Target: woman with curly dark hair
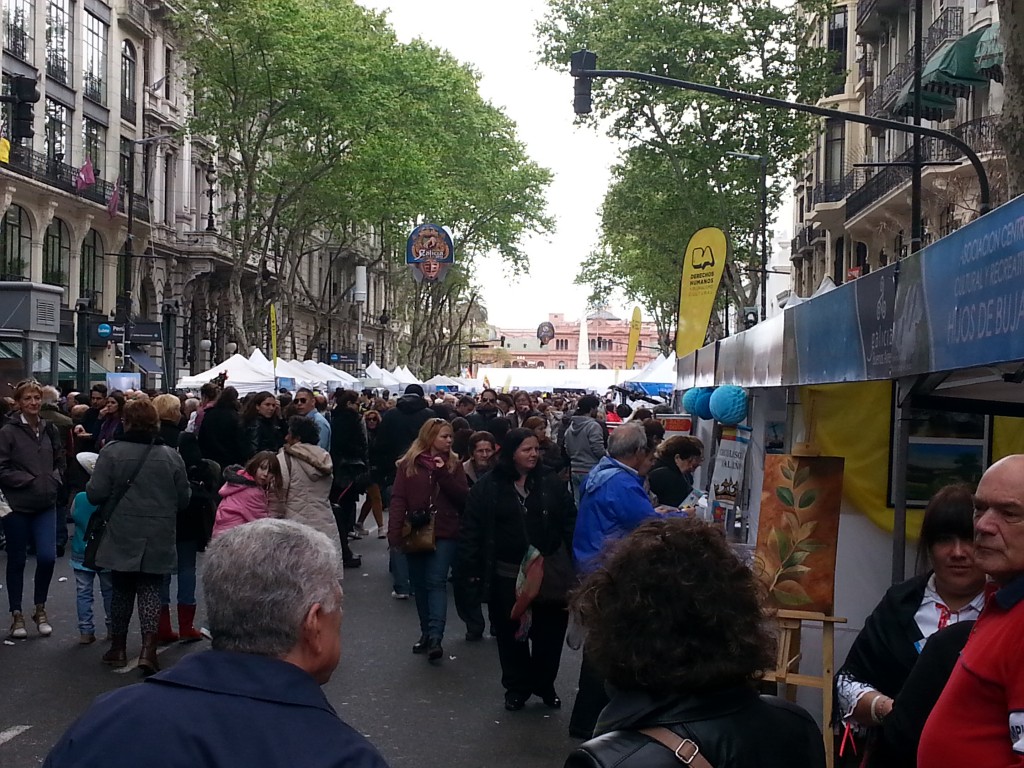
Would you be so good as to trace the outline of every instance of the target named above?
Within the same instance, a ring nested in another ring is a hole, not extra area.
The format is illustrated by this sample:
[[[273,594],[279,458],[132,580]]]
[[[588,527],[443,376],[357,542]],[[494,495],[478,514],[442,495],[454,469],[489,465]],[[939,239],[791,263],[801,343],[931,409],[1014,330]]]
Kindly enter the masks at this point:
[[[755,685],[765,671],[775,665],[775,640],[769,629],[760,582],[729,548],[721,531],[696,520],[675,517],[650,520],[617,543],[574,595],[574,608],[583,624],[588,655],[605,678],[613,695],[597,724],[597,737],[582,744],[566,761],[566,768],[616,766],[620,768],[656,768],[681,765],[674,749],[689,763],[695,751],[715,768],[818,768],[826,764],[822,735],[812,718],[801,707],[773,696],[758,696]]]

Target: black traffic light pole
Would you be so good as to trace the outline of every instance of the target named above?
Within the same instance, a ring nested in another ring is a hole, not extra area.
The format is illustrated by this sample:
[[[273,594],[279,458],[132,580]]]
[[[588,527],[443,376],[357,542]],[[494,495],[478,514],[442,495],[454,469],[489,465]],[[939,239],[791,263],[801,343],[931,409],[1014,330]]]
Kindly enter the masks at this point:
[[[786,110],[794,111],[908,133],[917,136],[928,136],[948,142],[961,150],[971,163],[977,175],[979,184],[980,213],[987,213],[991,208],[991,197],[989,181],[984,167],[980,159],[968,143],[951,133],[927,127],[795,102],[650,74],[624,70],[596,70],[597,54],[587,50],[581,50],[571,54],[570,73],[575,79],[574,111],[578,114],[589,114],[591,110],[591,80],[596,77],[635,80],[708,94],[733,101],[743,101]]]

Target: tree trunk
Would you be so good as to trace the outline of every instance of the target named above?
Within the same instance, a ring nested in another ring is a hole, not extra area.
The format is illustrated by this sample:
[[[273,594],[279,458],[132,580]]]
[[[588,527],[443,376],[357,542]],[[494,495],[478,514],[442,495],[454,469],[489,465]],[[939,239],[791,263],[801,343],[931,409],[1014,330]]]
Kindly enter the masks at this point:
[[[228,288],[228,303],[230,311],[230,334],[229,341],[235,341],[241,349],[248,350],[250,343],[250,338],[245,326],[244,298],[241,285],[242,275],[242,269],[238,267],[231,269]]]
[[[1001,118],[1001,136],[1007,159],[1008,183],[1008,198],[1013,198],[1024,193],[1024,0],[997,0],[1001,27],[1001,40],[1004,51],[1004,99]]]

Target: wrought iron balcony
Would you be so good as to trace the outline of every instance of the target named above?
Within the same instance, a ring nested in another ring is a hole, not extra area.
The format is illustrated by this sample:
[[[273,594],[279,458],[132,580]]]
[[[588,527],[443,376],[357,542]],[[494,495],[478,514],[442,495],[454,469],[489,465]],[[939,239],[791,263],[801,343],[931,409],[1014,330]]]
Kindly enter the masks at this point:
[[[859,80],[863,80],[873,78],[874,74],[875,60],[874,54],[869,51],[865,51],[860,58],[858,62],[858,70]]]
[[[894,190],[909,182],[912,175],[912,169],[907,166],[891,166],[882,168],[848,197],[846,215],[849,220]],[[951,132],[962,139],[979,154],[1002,153],[1003,147],[998,135],[999,116],[990,115],[961,124]],[[949,143],[936,138],[926,137],[922,142],[922,160],[927,161],[956,161],[965,159],[963,151]],[[914,154],[911,147],[896,157],[895,162],[910,162]]]
[[[818,183],[814,189],[812,199],[814,205],[829,204],[841,202],[856,189],[859,179],[859,175],[856,171],[852,171],[839,179],[828,180]]]
[[[146,7],[140,0],[123,0],[123,15],[129,20],[135,24],[142,30],[148,30],[148,15]]]
[[[11,147],[10,162],[2,166],[5,169],[100,204],[107,205],[113,192],[113,184],[98,178],[95,183],[78,192],[75,187],[79,169],[46,155],[16,145]],[[135,195],[132,208],[136,219],[148,222],[150,218],[148,207],[144,198]],[[125,196],[122,194],[118,208],[122,213],[126,210]]]
[[[48,77],[64,84],[68,84],[68,76],[69,74],[67,58],[63,55],[55,52],[47,52],[47,60],[46,69]]]
[[[105,104],[105,84],[102,78],[91,72],[85,72],[83,75],[83,95],[87,98],[100,104]]]
[[[793,249],[794,253],[798,253],[812,249],[814,244],[824,236],[824,230],[812,223],[808,223],[801,226],[797,232],[797,236],[793,242]]]
[[[963,36],[964,20],[964,9],[957,7],[948,7],[940,14],[927,29],[924,42],[923,55],[925,62],[946,40],[957,39]],[[910,58],[911,65],[914,60]]]

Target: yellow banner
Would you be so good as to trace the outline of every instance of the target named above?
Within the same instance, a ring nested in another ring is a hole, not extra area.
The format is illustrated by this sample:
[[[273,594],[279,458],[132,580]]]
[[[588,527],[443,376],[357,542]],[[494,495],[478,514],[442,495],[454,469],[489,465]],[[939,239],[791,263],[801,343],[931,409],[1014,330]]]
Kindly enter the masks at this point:
[[[723,274],[727,252],[726,234],[720,228],[702,228],[692,236],[686,248],[681,282],[678,324],[676,339],[676,354],[679,359],[703,346],[716,295]]]
[[[625,365],[626,369],[632,369],[634,364],[639,345],[642,325],[641,311],[639,307],[635,307],[633,311],[630,327],[627,356]]]
[[[277,356],[277,330],[276,307],[272,302],[270,308],[270,321],[271,353],[272,365],[276,370]]]

